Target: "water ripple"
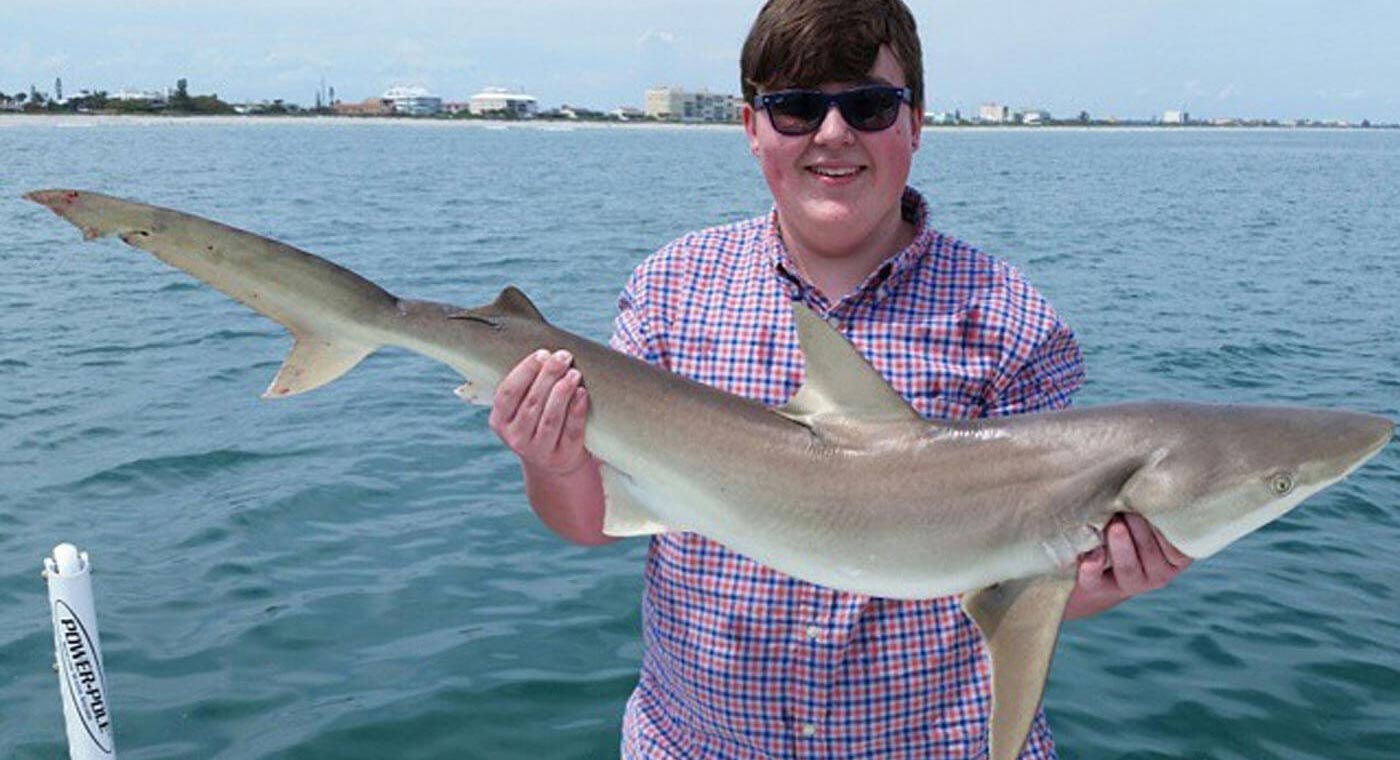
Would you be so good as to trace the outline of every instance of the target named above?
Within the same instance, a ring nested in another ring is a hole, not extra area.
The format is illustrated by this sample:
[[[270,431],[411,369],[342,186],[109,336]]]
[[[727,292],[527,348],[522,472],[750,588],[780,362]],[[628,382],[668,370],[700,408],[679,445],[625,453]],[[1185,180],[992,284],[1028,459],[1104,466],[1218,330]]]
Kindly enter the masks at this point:
[[[615,758],[620,716],[638,670],[643,540],[590,550],[565,545],[542,528],[524,503],[517,462],[488,432],[484,413],[452,398],[453,372],[401,352],[378,353],[330,388],[271,405],[256,400],[289,345],[283,330],[185,277],[110,241],[79,247],[75,233],[24,202],[0,201],[8,254],[0,259],[0,331],[9,339],[0,362],[0,748],[0,758],[52,758],[64,753],[39,559],[62,539],[90,550],[123,758]],[[1336,406],[1400,416],[1400,188],[1396,133],[983,133],[929,132],[911,181],[929,193],[934,226],[1012,260],[1055,304],[1085,345],[1090,381],[1081,403],[1146,398]],[[293,124],[111,123],[80,131],[29,126],[6,130],[6,186],[82,185],[190,210],[331,255],[404,295],[471,304],[487,301],[508,281],[524,287],[559,324],[605,338],[620,286],[640,258],[687,230],[766,212],[772,204],[739,130],[508,130],[306,121]],[[1392,446],[1352,479],[1185,574],[1169,588],[1065,628],[1046,702],[1063,757],[1393,760],[1400,742],[1400,580],[1393,558],[1400,541],[1400,446]],[[393,156],[391,163],[344,161],[343,156]]]

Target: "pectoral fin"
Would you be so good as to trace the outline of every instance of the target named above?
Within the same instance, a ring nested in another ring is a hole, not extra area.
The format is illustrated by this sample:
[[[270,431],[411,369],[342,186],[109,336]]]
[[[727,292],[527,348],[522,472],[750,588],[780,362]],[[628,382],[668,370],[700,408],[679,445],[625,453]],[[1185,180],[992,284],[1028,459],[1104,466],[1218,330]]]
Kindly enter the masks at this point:
[[[626,474],[606,464],[602,464],[600,468],[605,497],[605,505],[603,533],[609,536],[622,537],[648,535],[665,532],[669,529],[657,521],[644,504],[645,498],[636,482]]]
[[[1040,576],[1006,582],[965,595],[962,600],[962,608],[976,623],[983,634],[991,661],[992,703],[989,727],[989,760],[1013,760],[1020,755],[1041,699],[1068,598],[1074,585],[1074,578]]]

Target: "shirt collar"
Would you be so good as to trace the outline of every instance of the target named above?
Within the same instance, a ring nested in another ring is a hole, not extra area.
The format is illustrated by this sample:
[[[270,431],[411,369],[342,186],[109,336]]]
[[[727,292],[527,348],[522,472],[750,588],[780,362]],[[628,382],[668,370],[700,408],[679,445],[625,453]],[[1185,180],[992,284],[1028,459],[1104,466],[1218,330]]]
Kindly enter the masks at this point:
[[[762,256],[781,281],[784,288],[792,298],[806,301],[828,312],[869,298],[874,304],[882,301],[894,287],[916,267],[933,247],[937,233],[928,225],[929,210],[927,202],[919,192],[907,186],[901,199],[901,211],[903,219],[915,225],[916,233],[910,244],[887,259],[878,267],[851,293],[839,303],[831,305],[804,276],[784,244],[779,231],[776,205],[767,217],[763,233]]]

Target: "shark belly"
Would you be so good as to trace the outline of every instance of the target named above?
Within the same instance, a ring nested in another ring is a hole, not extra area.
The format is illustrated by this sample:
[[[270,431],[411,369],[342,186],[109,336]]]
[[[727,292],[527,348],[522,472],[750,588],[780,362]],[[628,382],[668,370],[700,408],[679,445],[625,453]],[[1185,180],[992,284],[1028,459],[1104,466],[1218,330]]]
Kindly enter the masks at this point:
[[[704,452],[736,446],[734,429],[722,440],[709,441],[695,431],[657,438],[638,448],[629,437],[612,433],[604,415],[589,431],[589,447],[620,474],[609,494],[609,510],[627,509],[613,504],[624,499],[640,512],[649,532],[665,529],[698,532],[760,563],[801,580],[872,596],[902,599],[926,599],[971,591],[1008,579],[1056,573],[1098,542],[1090,513],[1110,510],[1070,499],[1073,507],[1060,513],[1044,507],[1065,498],[1066,483],[1052,478],[1011,495],[989,487],[961,466],[960,456],[950,455],[943,461],[930,449],[920,470],[910,473],[899,458],[848,457],[794,445],[758,457],[708,456]]]

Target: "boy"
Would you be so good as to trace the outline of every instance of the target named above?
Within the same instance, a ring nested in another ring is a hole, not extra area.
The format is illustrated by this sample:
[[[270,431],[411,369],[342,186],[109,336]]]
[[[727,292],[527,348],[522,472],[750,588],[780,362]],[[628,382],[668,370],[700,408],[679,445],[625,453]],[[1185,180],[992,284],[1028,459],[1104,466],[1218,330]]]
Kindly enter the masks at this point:
[[[1013,268],[931,228],[925,200],[906,184],[923,117],[922,57],[913,17],[900,0],[769,0],[753,24],[741,58],[745,135],[775,200],[772,214],[690,234],[661,249],[638,268],[621,296],[614,348],[723,389],[778,406],[799,388],[803,367],[788,301],[799,298],[843,332],[921,415],[944,418],[1013,414],[1064,407],[1082,382],[1082,357],[1072,334],[1049,305]],[[691,757],[974,757],[984,749],[989,685],[980,635],[953,598],[911,602],[870,598],[796,581],[692,533],[655,536],[648,555],[643,612],[645,652],[640,680],[624,715],[622,754],[630,758]],[[540,353],[517,366],[498,387],[490,425],[521,458],[528,496],[540,519],[566,539],[591,546],[612,540],[602,533],[603,495],[598,464],[582,445],[588,395],[568,355]],[[1087,616],[1170,580],[1190,562],[1137,516],[1122,516],[1108,526],[1105,547],[1084,558],[1067,616]],[[1036,720],[1023,757],[1055,757],[1043,713]]]

